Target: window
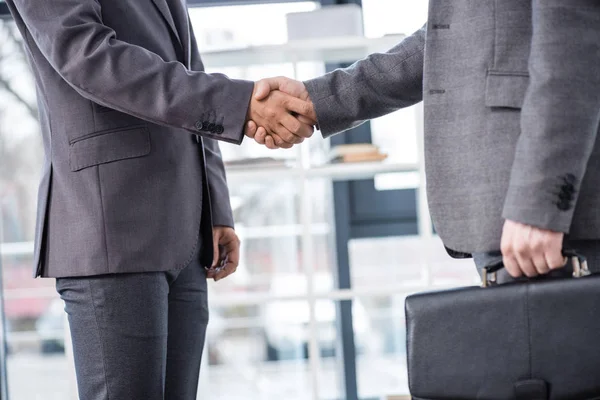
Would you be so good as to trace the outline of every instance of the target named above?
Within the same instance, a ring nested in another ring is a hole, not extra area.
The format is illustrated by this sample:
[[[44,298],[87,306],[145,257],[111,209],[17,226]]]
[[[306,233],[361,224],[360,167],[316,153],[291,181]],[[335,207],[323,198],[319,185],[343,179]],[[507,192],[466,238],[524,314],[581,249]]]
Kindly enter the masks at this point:
[[[240,146],[220,143],[224,159],[228,163],[230,191],[235,209],[236,229],[242,241],[242,261],[237,273],[225,281],[209,285],[211,292],[210,301],[214,334],[209,337],[209,360],[202,376],[204,384],[200,388],[203,398],[262,398],[311,399],[315,392],[341,397],[336,379],[320,379],[315,387],[315,368],[323,374],[336,376],[335,350],[337,339],[335,325],[335,302],[329,299],[315,300],[314,305],[316,325],[310,323],[311,302],[307,295],[311,284],[314,291],[329,292],[333,289],[332,269],[334,256],[331,208],[331,187],[327,181],[310,181],[304,193],[310,193],[310,244],[302,240],[303,232],[302,182],[290,174],[283,174],[276,186],[265,179],[270,174],[268,164],[275,168],[286,165],[297,166],[301,161],[301,149],[272,151],[247,140]],[[201,52],[216,49],[232,49],[250,46],[284,44],[287,40],[286,13],[314,10],[318,5],[312,1],[295,3],[190,9],[190,14]],[[213,69],[210,64],[206,65],[208,72],[220,72],[234,78],[254,80],[281,75],[305,79],[322,74],[324,70],[322,63],[242,65]],[[324,161],[328,143],[317,136],[305,143],[311,163]],[[235,173],[241,169],[252,170],[250,159],[263,159],[263,168],[238,180]],[[311,345],[317,352],[317,356],[309,359]],[[232,164],[248,161],[240,169]],[[313,275],[306,270],[305,265],[310,265]]]
[[[369,37],[379,37],[389,34],[403,34],[407,36],[419,29],[426,22],[427,16],[428,1],[424,0],[411,1],[403,0],[363,0],[363,10],[365,29],[365,35]],[[372,121],[372,140],[388,154],[390,159],[404,163],[417,163],[419,154],[418,139],[416,135],[418,119],[421,117],[418,110],[419,105],[402,110]],[[377,190],[390,190],[414,187],[418,186],[418,174],[388,174],[378,176],[375,182]]]
[[[353,240],[349,243],[353,290],[349,292],[335,290],[336,255],[331,180],[324,178],[304,180],[302,176],[286,173],[285,166],[318,165],[326,161],[330,143],[318,134],[298,149],[271,151],[246,140],[241,146],[220,143],[227,169],[237,231],[242,240],[242,260],[237,273],[222,282],[209,284],[211,316],[198,398],[209,399],[259,398],[264,399],[331,399],[344,397],[340,379],[336,307],[341,299],[354,299],[352,309],[357,359],[357,379],[361,398],[406,394],[403,297],[434,285],[458,285],[472,282],[475,277],[470,262],[449,261],[438,239],[426,242],[416,237],[396,237]],[[69,351],[64,312],[51,280],[31,280],[32,256],[38,180],[43,153],[37,118],[35,90],[14,24],[0,19],[0,211],[0,249],[9,331],[9,386],[11,398],[59,400],[75,398],[74,370],[64,351]],[[290,3],[192,8],[190,14],[201,52],[287,42],[286,13],[315,10],[319,2],[307,1]],[[427,0],[363,0],[366,36],[375,38],[392,32],[409,34],[423,25],[427,12]],[[372,121],[373,139],[393,161],[418,162],[418,117],[412,108]],[[318,62],[290,63],[213,68],[207,64],[207,72],[222,72],[232,77],[255,80],[280,74],[306,80],[324,73],[324,65]],[[378,189],[419,186],[418,178],[392,175],[377,177]],[[277,186],[264,179],[276,173]],[[32,371],[37,376],[35,385],[29,384]]]
[[[22,49],[21,38],[14,24],[7,20],[0,20],[0,114],[0,244],[8,338],[8,364],[9,390],[11,398],[65,400],[72,391],[70,365],[64,353],[65,319],[62,303],[55,292],[52,280],[32,280],[32,259],[38,179],[44,157],[37,118],[37,107],[34,83]],[[31,386],[30,379],[32,372],[36,377],[36,384]]]

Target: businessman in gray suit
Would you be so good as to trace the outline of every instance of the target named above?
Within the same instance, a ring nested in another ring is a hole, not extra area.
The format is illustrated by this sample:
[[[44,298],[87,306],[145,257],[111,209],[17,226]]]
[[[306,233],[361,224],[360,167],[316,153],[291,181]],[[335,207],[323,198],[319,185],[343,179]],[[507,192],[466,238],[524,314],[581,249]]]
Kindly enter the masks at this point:
[[[40,186],[35,253],[35,276],[54,277],[69,316],[80,398],[84,400],[195,400],[208,316],[206,278],[219,280],[236,271],[239,258],[239,241],[233,229],[233,218],[221,155],[216,140],[241,143],[245,121],[250,117],[293,143],[311,135],[313,127],[299,122],[291,113],[307,113],[308,103],[279,92],[260,102],[252,98],[254,82],[233,80],[219,74],[205,74],[184,0],[43,0],[7,0],[8,6],[25,41],[26,50],[35,78],[46,159]]]
[[[600,141],[597,137],[600,114],[600,3],[595,0],[477,0],[430,0],[428,23],[424,27],[385,54],[374,54],[349,67],[303,83],[277,77],[260,83],[257,99],[277,89],[313,102],[313,111],[306,116],[317,120],[325,137],[354,127],[366,120],[424,101],[425,117],[425,159],[429,205],[434,224],[449,253],[456,257],[473,257],[479,267],[498,257],[503,257],[506,268],[512,277],[543,275],[564,265],[560,247],[574,247],[588,257],[592,268],[600,269]],[[272,148],[293,145],[276,135],[268,135],[253,122],[248,122],[247,135]]]

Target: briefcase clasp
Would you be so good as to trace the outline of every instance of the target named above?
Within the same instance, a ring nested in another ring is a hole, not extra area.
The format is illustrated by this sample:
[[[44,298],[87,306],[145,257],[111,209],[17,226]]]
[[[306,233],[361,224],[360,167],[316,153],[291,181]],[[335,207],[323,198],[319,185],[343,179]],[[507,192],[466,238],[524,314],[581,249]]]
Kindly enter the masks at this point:
[[[575,278],[579,278],[584,277],[590,275],[590,272],[588,267],[587,260],[583,259],[582,261],[577,257],[576,256],[571,258],[573,270],[573,277]]]
[[[497,280],[497,273],[496,271],[490,272],[485,268],[483,269],[482,284],[481,286],[484,288],[495,285]]]

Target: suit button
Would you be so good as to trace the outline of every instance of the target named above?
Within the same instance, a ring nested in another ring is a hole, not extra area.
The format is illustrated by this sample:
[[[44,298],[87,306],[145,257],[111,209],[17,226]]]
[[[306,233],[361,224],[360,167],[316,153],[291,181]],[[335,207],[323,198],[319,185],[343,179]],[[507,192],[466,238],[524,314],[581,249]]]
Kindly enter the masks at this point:
[[[216,132],[215,133],[219,135],[223,133],[224,131],[224,127],[222,125],[218,125],[216,129]]]
[[[560,186],[560,190],[558,194],[558,201],[556,204],[560,211],[567,211],[572,208],[575,197],[576,189],[575,185],[577,182],[577,178],[572,174],[566,174],[562,179],[562,185]]]
[[[197,131],[201,131],[204,130],[204,125],[202,121],[196,121],[194,126]]]
[[[212,123],[210,123],[206,128],[207,131],[211,133],[215,133],[216,124]]]

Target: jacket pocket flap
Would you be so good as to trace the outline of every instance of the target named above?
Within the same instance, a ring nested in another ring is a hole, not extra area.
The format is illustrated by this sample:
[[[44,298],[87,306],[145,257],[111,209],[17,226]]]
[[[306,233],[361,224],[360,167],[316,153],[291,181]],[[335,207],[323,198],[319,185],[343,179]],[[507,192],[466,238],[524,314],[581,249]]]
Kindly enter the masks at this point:
[[[525,95],[529,82],[529,76],[525,73],[516,73],[489,71],[486,81],[486,106],[491,107],[503,107],[520,109],[522,107]]]
[[[148,155],[151,151],[150,136],[148,129],[142,125],[137,127],[122,128],[99,132],[84,137],[70,143],[69,156],[70,167],[72,171],[78,171],[88,167],[105,163]]]

